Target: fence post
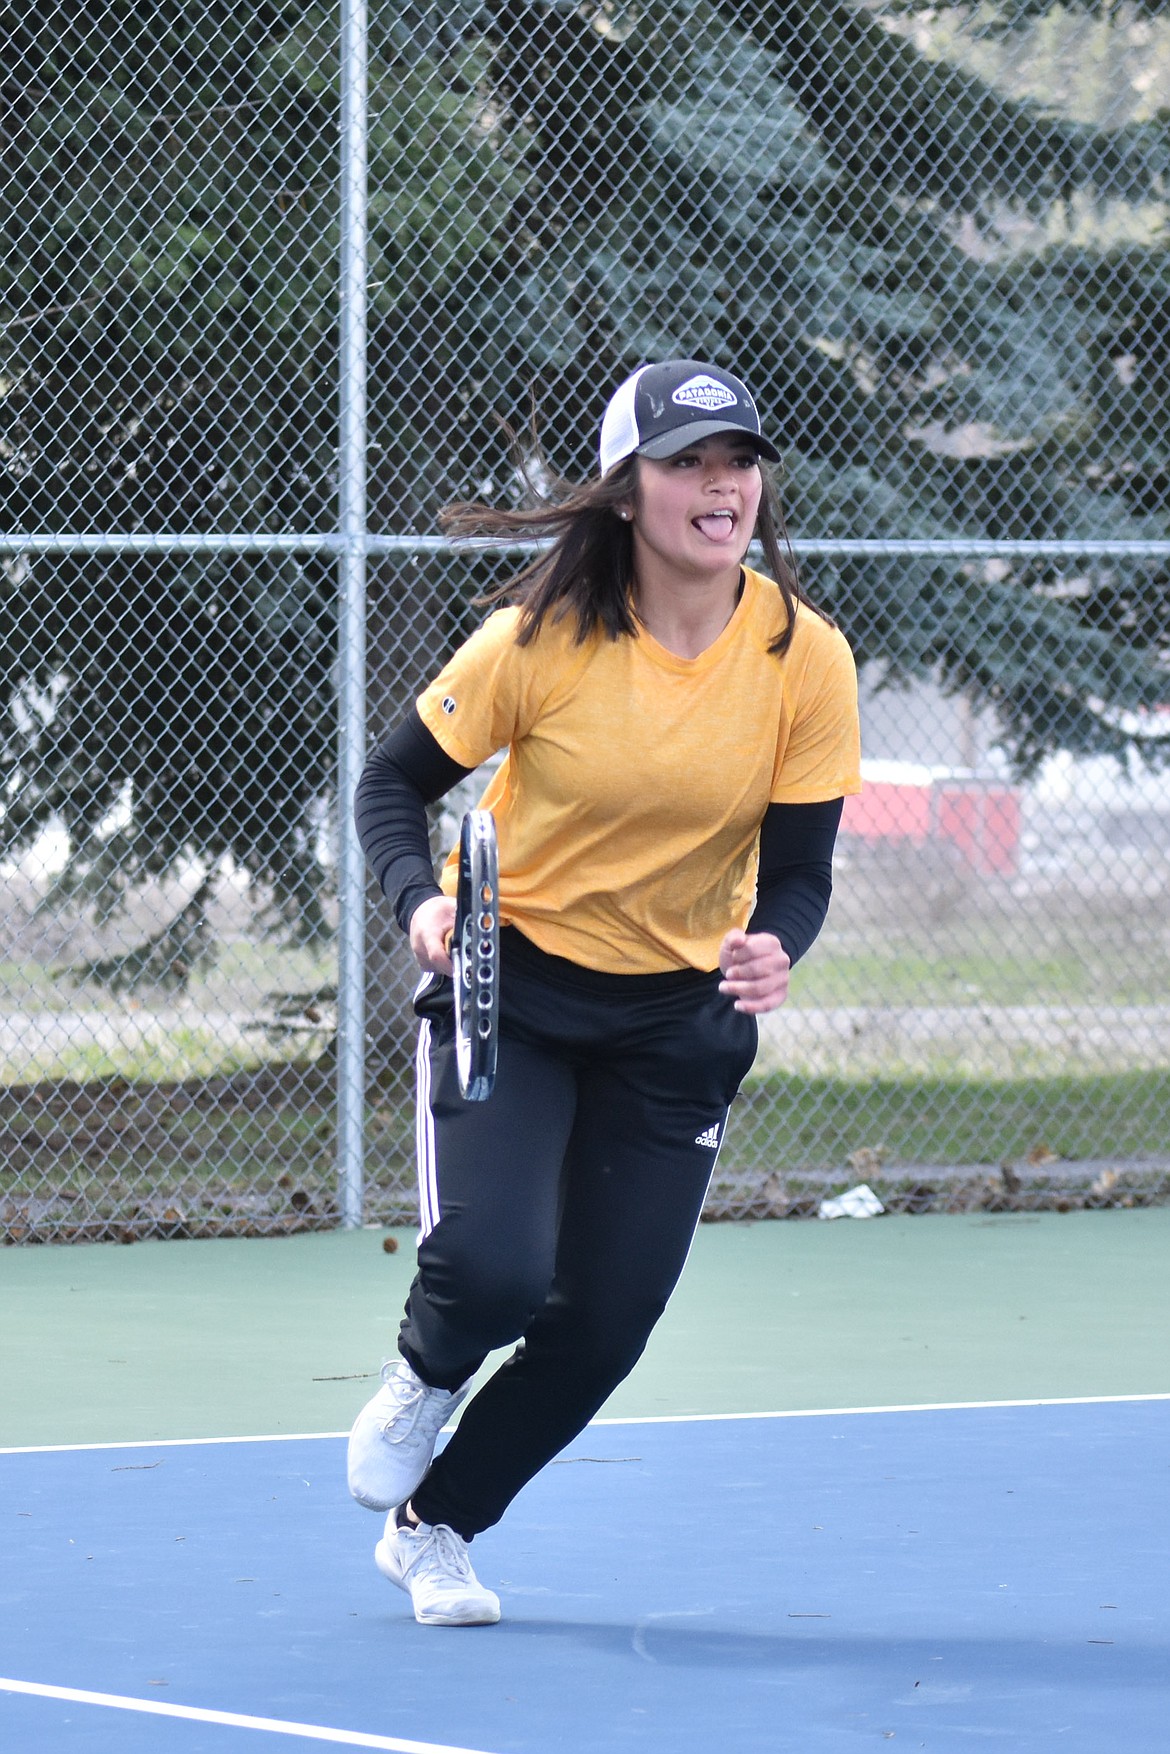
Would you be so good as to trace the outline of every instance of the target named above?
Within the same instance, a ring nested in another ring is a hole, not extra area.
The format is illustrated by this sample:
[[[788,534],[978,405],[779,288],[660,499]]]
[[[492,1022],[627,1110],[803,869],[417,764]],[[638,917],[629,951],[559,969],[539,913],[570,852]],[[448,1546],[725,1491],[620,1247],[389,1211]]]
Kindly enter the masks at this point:
[[[338,505],[339,529],[338,766],[338,846],[339,940],[337,1065],[337,1148],[341,1220],[344,1228],[358,1227],[362,1221],[364,1166],[365,926],[363,861],[353,824],[351,802],[364,759],[365,713],[366,464],[368,87],[367,10],[365,0],[341,0],[340,43],[339,432]]]

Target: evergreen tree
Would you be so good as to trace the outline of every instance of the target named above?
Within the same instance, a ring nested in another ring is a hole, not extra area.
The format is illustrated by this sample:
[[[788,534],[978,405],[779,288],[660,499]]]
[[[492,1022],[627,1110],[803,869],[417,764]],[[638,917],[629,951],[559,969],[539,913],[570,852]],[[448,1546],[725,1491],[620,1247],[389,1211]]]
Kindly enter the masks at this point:
[[[380,0],[371,33],[371,487],[375,529],[427,533],[445,500],[514,486],[499,415],[523,429],[535,404],[550,464],[568,475],[589,469],[599,404],[623,371],[669,353],[721,359],[748,376],[786,450],[786,496],[797,535],[1165,540],[1170,533],[1166,428],[1170,281],[1163,242],[1044,243],[1045,228],[1073,197],[1161,203],[1169,143],[1162,121],[1104,131],[927,58],[870,7],[841,0],[565,0],[456,6]],[[9,531],[327,531],[336,519],[338,71],[333,9],[275,1],[49,4],[34,13],[4,5],[4,238],[0,494]],[[4,838],[23,845],[56,812],[95,864],[118,810],[130,811],[120,871],[162,869],[186,848],[245,864],[302,918],[323,879],[318,847],[334,776],[332,564],[323,558],[71,556],[9,563],[0,600],[0,659],[6,682]],[[1166,699],[1167,567],[1163,563],[1034,561],[990,569],[956,558],[809,563],[809,587],[838,616],[860,655],[899,675],[931,675],[995,708],[1021,772],[1055,749],[1162,752],[1140,711]],[[470,599],[489,568],[435,559],[371,573],[376,725],[475,618]],[[1042,7],[1014,3],[995,16],[1004,29]],[[1030,233],[1027,249],[1004,240],[1007,221]]]
[[[787,439],[793,528],[813,536],[1166,540],[1166,253],[1161,244],[1095,251],[1082,246],[996,251],[992,226],[1009,200],[1037,222],[1076,190],[1137,202],[1158,196],[1166,163],[1166,130],[1151,125],[1104,133],[1004,99],[972,76],[934,65],[860,6],[774,0],[733,7],[697,3],[662,8],[500,7],[493,12],[494,82],[525,140],[531,182],[513,255],[479,301],[467,351],[488,365],[493,393],[513,411],[534,378],[564,465],[582,467],[585,448],[566,449],[599,385],[648,356],[685,352],[730,361],[758,386],[768,422]],[[1162,752],[1166,746],[1133,712],[1166,699],[1166,566],[1037,561],[988,571],[956,560],[817,563],[807,569],[815,592],[838,614],[858,653],[898,674],[934,675],[996,709],[1017,768],[1026,773],[1051,749]]]
[[[298,5],[169,2],[3,8],[5,133],[0,210],[6,246],[0,412],[0,528],[17,533],[308,533],[336,529],[338,62],[333,14]],[[11,560],[0,575],[0,663],[5,701],[0,837],[7,848],[26,846],[55,817],[69,830],[76,879],[116,890],[192,851],[209,861],[226,854],[273,890],[278,909],[300,930],[320,925],[321,846],[336,770],[335,563],[311,551],[299,556],[70,554]],[[473,127],[472,96],[485,50],[453,41],[443,65],[398,43],[396,16],[376,32],[373,61],[372,222],[388,306],[401,306],[479,265],[488,224],[499,221],[512,195],[507,166]]]

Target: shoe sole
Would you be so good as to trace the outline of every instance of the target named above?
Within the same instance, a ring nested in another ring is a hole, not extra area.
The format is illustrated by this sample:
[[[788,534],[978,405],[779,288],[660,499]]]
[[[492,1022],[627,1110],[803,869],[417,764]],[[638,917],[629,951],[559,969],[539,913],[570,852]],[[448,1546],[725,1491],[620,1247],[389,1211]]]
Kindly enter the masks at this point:
[[[405,1502],[422,1482],[433,1458],[433,1449],[425,1458],[424,1464],[413,1478],[404,1474],[395,1481],[392,1496],[383,1495],[373,1496],[370,1490],[355,1483],[347,1458],[347,1484],[350,1495],[356,1503],[367,1509],[384,1513]],[[351,1442],[354,1435],[351,1431]]]
[[[383,1514],[396,1507],[396,1501],[376,1499],[357,1489],[351,1484],[349,1488],[350,1496],[358,1505],[371,1511],[379,1512]],[[406,1495],[407,1498],[415,1488],[411,1488]],[[397,1500],[398,1504],[404,1500]],[[416,1488],[419,1482],[415,1482]]]
[[[416,1621],[423,1625],[462,1626],[496,1624],[500,1618],[500,1606],[493,1596],[495,1603],[494,1612],[489,1608],[482,1606],[477,1608],[469,1605],[464,1612],[431,1613],[415,1610]],[[374,1551],[375,1564],[382,1575],[409,1595],[409,1587],[404,1581],[391,1549],[384,1539],[378,1542]]]

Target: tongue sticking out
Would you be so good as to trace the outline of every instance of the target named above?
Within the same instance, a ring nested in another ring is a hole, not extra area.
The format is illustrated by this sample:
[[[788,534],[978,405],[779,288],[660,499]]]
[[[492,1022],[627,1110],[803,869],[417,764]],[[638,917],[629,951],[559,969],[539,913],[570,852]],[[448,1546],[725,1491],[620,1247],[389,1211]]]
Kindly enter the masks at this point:
[[[694,520],[695,526],[709,539],[717,541],[725,540],[733,533],[734,521],[730,514],[711,513]]]

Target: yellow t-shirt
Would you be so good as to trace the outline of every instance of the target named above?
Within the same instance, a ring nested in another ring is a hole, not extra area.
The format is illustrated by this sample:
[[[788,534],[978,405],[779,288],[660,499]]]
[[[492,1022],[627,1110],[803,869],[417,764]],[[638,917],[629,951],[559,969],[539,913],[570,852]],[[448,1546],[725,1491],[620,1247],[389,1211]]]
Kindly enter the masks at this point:
[[[711,646],[693,660],[674,655],[645,631],[613,640],[601,632],[577,646],[572,617],[545,622],[530,645],[516,644],[518,609],[498,610],[460,649],[416,703],[425,725],[454,762],[473,768],[503,748],[508,752],[480,801],[494,815],[499,836],[501,921],[515,925],[542,950],[595,970],[624,973],[717,968],[720,943],[730,927],[746,925],[754,904],[760,824],[769,802],[819,802],[861,790],[856,676],[851,652],[842,634],[801,606],[788,652],[780,659],[766,649],[784,624],[780,592],[770,580],[745,568],[745,588],[730,622]],[[457,854],[453,850],[440,880],[446,893],[455,894]]]

